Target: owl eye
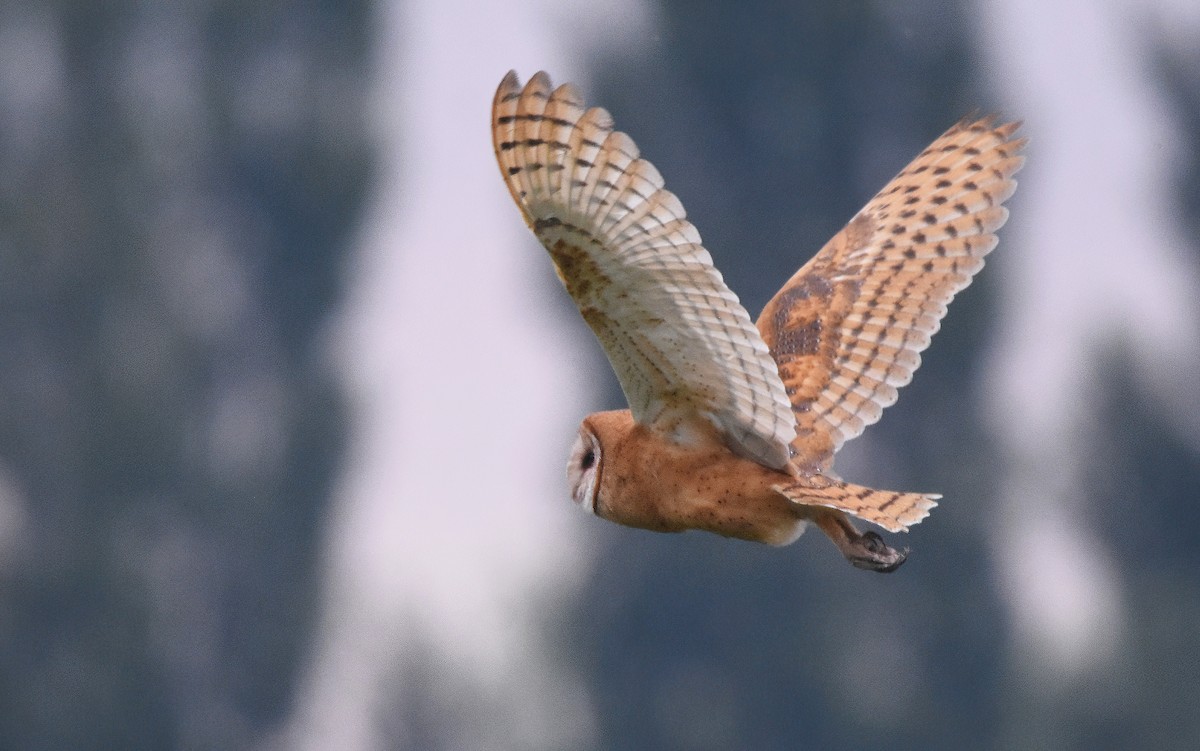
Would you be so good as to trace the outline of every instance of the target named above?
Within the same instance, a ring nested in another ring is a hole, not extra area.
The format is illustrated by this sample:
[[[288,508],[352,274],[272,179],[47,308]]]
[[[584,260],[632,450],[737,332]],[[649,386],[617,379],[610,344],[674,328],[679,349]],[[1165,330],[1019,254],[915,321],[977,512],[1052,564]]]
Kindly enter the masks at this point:
[[[584,454],[581,459],[580,465],[582,469],[589,469],[595,464],[595,451],[589,448]]]

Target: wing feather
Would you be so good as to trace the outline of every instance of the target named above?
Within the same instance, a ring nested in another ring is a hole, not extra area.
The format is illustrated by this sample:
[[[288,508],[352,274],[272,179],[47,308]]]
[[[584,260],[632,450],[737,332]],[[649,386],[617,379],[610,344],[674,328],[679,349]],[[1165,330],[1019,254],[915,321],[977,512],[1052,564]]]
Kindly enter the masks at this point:
[[[678,198],[664,188],[663,178],[626,134],[614,130],[611,116],[600,108],[585,109],[577,90],[568,84],[554,89],[545,73],[537,73],[523,88],[511,71],[498,88],[493,108],[493,138],[497,159],[509,190],[535,234],[550,253],[561,280],[607,353],[636,421],[670,431],[678,422],[698,415],[715,425],[733,451],[780,470],[788,465],[796,422],[773,358],[744,308],[724,283]]]
[[[897,400],[898,389],[909,382],[955,294],[968,285],[998,241],[995,232],[1005,223],[1009,212],[1001,205],[1017,188],[1013,176],[1023,164],[1024,138],[1013,138],[1019,122],[996,126],[992,118],[961,121],[931,144],[789,280],[764,309],[757,324],[777,363],[797,418],[796,465],[812,470],[828,470],[838,449],[880,418],[883,410]]]

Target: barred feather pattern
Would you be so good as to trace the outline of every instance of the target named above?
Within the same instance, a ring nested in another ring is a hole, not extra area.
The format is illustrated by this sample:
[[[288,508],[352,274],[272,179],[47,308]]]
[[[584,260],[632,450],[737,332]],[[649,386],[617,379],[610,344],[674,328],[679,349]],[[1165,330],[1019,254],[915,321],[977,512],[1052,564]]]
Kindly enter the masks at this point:
[[[553,88],[546,73],[537,73],[523,88],[513,71],[499,85],[493,104],[493,144],[502,175],[526,221],[553,258],[560,279],[603,346],[628,401],[634,420],[670,434],[696,415],[714,424],[731,451],[781,471],[789,466],[790,447],[796,435],[795,418],[771,353],[737,297],[725,284],[676,196],[665,189],[662,177],[626,134],[614,130],[611,116],[601,108],[586,109],[578,91],[569,84]]]
[[[830,477],[815,475],[804,478],[801,482],[776,485],[774,489],[796,503],[805,506],[823,506],[836,509],[877,525],[891,532],[905,532],[911,526],[923,520],[941,497],[937,494],[930,494],[882,490],[856,485]]]
[[[1025,139],[1013,137],[1020,123],[998,125],[990,118],[962,120],[933,142],[896,176],[770,300],[756,323],[776,361],[797,418],[794,462],[803,472],[818,473],[830,470],[836,450],[879,419],[884,409],[897,401],[898,389],[909,382],[955,294],[967,286],[997,243],[996,232],[1009,216],[1003,204],[1016,189],[1015,173],[1022,167]],[[862,501],[834,506],[867,519]]]

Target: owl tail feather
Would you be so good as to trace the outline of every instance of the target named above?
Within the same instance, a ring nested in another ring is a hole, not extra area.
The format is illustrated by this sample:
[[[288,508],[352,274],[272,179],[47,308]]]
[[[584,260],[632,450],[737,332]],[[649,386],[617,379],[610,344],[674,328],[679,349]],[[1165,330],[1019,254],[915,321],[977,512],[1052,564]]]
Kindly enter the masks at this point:
[[[795,503],[804,506],[821,506],[835,509],[877,525],[890,532],[902,532],[925,518],[941,496],[936,494],[907,493],[873,489],[836,480],[823,487],[816,487],[807,483],[794,483],[775,486],[774,489]]]

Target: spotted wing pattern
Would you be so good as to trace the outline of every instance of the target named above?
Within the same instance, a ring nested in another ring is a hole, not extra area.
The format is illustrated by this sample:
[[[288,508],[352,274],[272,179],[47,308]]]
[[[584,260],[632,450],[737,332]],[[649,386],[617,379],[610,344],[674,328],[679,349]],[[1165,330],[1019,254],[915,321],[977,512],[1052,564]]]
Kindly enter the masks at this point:
[[[956,292],[966,287],[997,243],[996,232],[1009,216],[1002,204],[1015,190],[1014,174],[1022,167],[1024,139],[1013,138],[1019,122],[996,126],[992,118],[960,121],[919,155],[782,287],[759,316],[758,326],[776,361],[797,418],[796,464],[810,472],[830,469],[835,451],[880,418],[883,409],[897,401],[898,389],[909,382]]]
[[[553,89],[546,73],[538,73],[522,88],[514,71],[500,83],[493,105],[493,142],[501,172],[526,221],[549,252],[565,286],[603,346],[625,394],[635,421],[669,430],[696,414],[716,425],[730,448],[769,467],[782,468],[789,463],[789,446],[795,437],[795,420],[774,361],[744,308],[724,283],[678,199],[663,187],[663,179],[626,134],[614,130],[610,115],[601,108],[585,109],[578,91],[570,84]]]

